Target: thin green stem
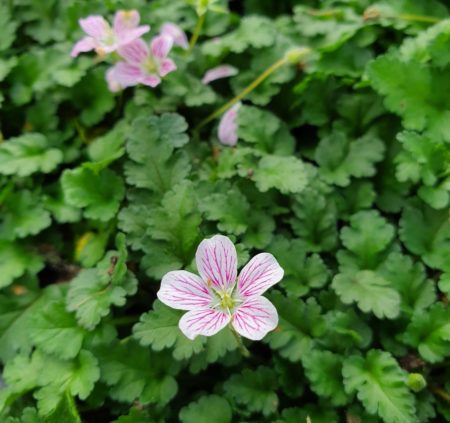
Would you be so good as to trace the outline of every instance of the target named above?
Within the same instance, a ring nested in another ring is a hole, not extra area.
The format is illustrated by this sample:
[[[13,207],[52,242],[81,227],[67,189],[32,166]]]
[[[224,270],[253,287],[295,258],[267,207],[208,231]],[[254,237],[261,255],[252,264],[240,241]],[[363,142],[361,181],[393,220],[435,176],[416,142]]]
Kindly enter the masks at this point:
[[[243,357],[248,358],[251,356],[250,352],[245,346],[242,340],[242,337],[235,331],[233,327],[230,326],[231,331],[233,334],[237,342],[239,350],[243,356]]]
[[[192,51],[197,42],[204,24],[206,14],[203,14],[199,16],[195,27],[189,43],[189,47],[187,51],[186,55],[189,55]]]
[[[288,62],[288,58],[284,57],[283,58],[274,63],[270,66],[264,71],[252,82],[246,87],[237,95],[222,106],[211,114],[198,124],[194,131],[198,130],[216,118],[221,115],[257,87],[274,72]]]
[[[437,23],[441,21],[442,19],[436,17],[420,15],[406,14],[402,14],[397,16],[400,19],[407,21],[417,22],[432,23]]]
[[[431,391],[442,399],[450,403],[450,394],[447,393],[447,392],[440,388],[436,387],[431,387],[430,389]]]

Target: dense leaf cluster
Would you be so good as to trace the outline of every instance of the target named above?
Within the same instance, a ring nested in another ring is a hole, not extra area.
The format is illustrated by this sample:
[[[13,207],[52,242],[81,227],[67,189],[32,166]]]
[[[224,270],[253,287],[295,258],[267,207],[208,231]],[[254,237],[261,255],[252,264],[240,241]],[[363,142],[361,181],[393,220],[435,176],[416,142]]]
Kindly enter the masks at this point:
[[[450,193],[450,11],[443,0],[348,1],[336,0],[211,2],[199,41],[190,53],[175,49],[173,57],[178,67],[157,89],[138,87],[115,94],[109,92],[103,76],[108,65],[86,54],[73,61],[69,55],[72,44],[81,36],[77,20],[92,13],[110,17],[118,9],[137,9],[154,34],[164,22],[174,21],[191,34],[197,22],[196,1],[172,0],[49,1],[21,0],[0,3],[0,110],[1,114],[0,175],[0,421],[8,423],[47,423],[238,422],[317,423],[352,422],[417,423],[450,421],[450,229],[448,212]],[[167,271],[184,268],[195,271],[194,256],[199,241],[220,232],[236,241],[240,265],[260,250],[273,253],[286,272],[283,281],[268,296],[279,311],[279,326],[260,343],[247,343],[251,356],[245,358],[228,328],[211,338],[186,339],[177,327],[181,313],[155,300],[160,280]],[[232,149],[217,142],[217,121],[196,129],[197,125],[293,47],[308,46],[312,52],[299,65],[284,65],[244,98],[238,117],[238,145]],[[207,70],[225,62],[239,69],[237,76],[205,86],[200,81]]]

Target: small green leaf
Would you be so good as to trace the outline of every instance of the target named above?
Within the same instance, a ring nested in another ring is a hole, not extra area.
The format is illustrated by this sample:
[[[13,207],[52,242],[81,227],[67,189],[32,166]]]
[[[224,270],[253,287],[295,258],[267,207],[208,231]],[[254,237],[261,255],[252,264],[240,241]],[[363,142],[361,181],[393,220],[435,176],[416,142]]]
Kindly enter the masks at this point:
[[[210,395],[208,396],[202,396],[199,400],[188,405],[182,408],[179,414],[180,421],[183,423],[208,423],[212,422],[223,423],[231,423],[232,419],[232,411],[228,402],[223,398],[216,395]]]

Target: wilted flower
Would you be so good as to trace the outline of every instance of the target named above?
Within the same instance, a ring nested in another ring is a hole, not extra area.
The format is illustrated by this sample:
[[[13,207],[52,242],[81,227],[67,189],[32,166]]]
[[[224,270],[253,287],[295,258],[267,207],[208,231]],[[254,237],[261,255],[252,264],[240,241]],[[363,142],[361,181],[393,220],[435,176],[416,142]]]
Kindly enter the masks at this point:
[[[261,295],[269,288],[281,280],[284,272],[274,257],[268,253],[261,253],[252,258],[237,277],[237,256],[235,247],[229,238],[220,235],[201,241],[196,253],[196,263],[200,277],[187,271],[171,271],[163,277],[160,289],[157,294],[160,301],[172,308],[189,311],[182,316],[179,322],[180,330],[190,339],[194,339],[198,335],[212,336],[218,332],[230,323],[236,332],[245,337],[254,340],[259,340],[278,325],[278,314],[272,303]]]
[[[238,139],[238,135],[237,131],[238,127],[237,122],[237,116],[241,103],[237,103],[226,112],[225,112],[220,121],[218,129],[218,135],[219,141],[223,144],[231,146],[235,146]]]
[[[160,35],[168,36],[172,38],[174,44],[179,46],[184,49],[189,49],[189,44],[188,39],[184,31],[177,25],[173,23],[168,22],[163,24],[160,30]]]
[[[90,16],[79,20],[79,24],[87,36],[78,41],[74,46],[71,52],[72,57],[77,57],[80,53],[94,50],[99,54],[103,54],[110,53],[138,38],[151,29],[148,25],[139,26],[140,16],[138,11],[118,11],[115,15],[112,27],[102,16]]]
[[[202,79],[202,83],[206,85],[207,84],[215,80],[232,76],[236,75],[238,73],[238,69],[232,66],[228,65],[222,65],[211,69],[207,71]]]
[[[170,59],[167,56],[173,44],[172,38],[160,35],[154,38],[151,42],[149,47],[141,38],[118,49],[118,53],[125,61],[119,62],[113,66],[113,73],[118,83],[124,87],[132,86],[142,84],[154,87],[158,85],[161,81],[161,77],[165,76],[176,69],[175,63]]]

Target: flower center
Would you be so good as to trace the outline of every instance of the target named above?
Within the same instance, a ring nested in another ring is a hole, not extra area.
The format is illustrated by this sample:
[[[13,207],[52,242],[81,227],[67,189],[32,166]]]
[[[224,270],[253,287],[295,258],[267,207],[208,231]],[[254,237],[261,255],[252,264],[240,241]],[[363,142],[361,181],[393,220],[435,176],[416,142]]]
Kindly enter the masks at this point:
[[[234,307],[236,302],[228,292],[224,292],[220,294],[220,307],[223,309],[229,310],[231,311]]]
[[[155,62],[153,61],[151,57],[148,57],[144,63],[143,66],[144,70],[148,73],[154,73],[158,71],[158,68]]]

